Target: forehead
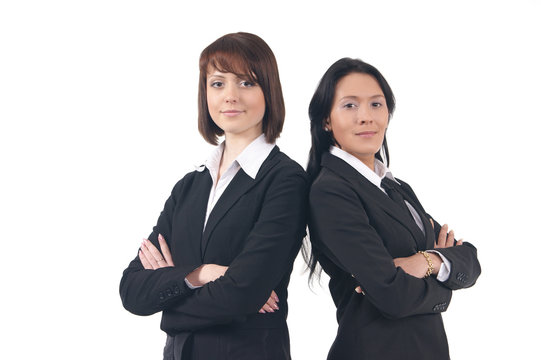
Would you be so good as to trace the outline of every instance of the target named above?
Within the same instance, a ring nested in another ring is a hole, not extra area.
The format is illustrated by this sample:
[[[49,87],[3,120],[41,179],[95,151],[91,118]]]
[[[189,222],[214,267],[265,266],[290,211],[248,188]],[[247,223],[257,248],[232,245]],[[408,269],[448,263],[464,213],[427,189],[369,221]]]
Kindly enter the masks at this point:
[[[373,76],[362,73],[350,73],[339,80],[336,86],[336,98],[339,98],[347,96],[363,97],[384,96],[383,92],[378,82]]]

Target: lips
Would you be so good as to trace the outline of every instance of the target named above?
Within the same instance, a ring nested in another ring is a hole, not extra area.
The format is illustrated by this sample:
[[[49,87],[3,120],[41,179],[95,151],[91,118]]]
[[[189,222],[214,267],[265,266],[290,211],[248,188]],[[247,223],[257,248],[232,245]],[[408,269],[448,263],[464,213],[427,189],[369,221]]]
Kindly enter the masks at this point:
[[[227,110],[221,111],[222,114],[226,116],[235,116],[240,114],[244,111],[237,110],[231,109],[233,110]]]
[[[377,132],[375,131],[365,131],[361,132],[355,133],[356,136],[367,137],[371,137],[375,135],[376,135]]]

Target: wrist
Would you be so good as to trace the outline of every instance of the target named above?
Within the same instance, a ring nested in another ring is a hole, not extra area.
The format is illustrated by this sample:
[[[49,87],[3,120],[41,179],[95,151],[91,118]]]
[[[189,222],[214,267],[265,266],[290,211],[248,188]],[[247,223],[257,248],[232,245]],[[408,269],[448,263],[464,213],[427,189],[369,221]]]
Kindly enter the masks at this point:
[[[205,284],[202,280],[202,271],[205,265],[201,265],[186,276],[186,278],[191,285],[195,287],[199,287],[204,285]]]
[[[435,259],[428,252],[424,251],[418,251],[418,254],[422,255],[425,259],[426,263],[426,269],[425,273],[423,277],[427,278],[434,274],[438,275],[437,274],[441,265],[441,260],[440,258],[439,264],[435,263]]]
[[[441,267],[442,263],[442,260],[438,253],[431,252],[427,252],[428,255],[431,259],[433,265],[433,269],[432,274],[433,275],[437,276]]]

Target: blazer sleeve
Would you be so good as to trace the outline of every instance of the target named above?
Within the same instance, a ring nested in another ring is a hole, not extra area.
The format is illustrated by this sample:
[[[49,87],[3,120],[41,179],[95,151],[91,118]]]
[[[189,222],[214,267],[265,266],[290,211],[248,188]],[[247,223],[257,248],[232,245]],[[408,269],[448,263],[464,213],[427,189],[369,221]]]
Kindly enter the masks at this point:
[[[451,271],[447,280],[443,284],[451,290],[456,290],[470,287],[474,285],[481,272],[481,267],[477,257],[477,250],[471,243],[465,242],[460,246],[455,246],[447,248],[441,248],[435,249],[439,252],[451,263]],[[434,225],[434,229],[436,240],[441,229],[441,225],[433,219]]]
[[[470,243],[464,241],[463,245],[446,248],[441,248],[435,249],[451,263],[451,271],[447,280],[442,283],[451,290],[466,288],[474,285],[481,272],[481,268],[477,256],[477,249]],[[399,180],[402,187],[418,204],[422,208],[421,204],[413,190],[406,182]],[[437,239],[441,229],[441,225],[428,214],[425,214],[434,221],[434,236]]]
[[[290,271],[294,260],[300,248],[306,227],[306,209],[307,181],[305,172],[297,165],[281,169],[268,188],[264,197],[260,215],[249,235],[242,251],[232,262],[224,275],[200,288],[194,290],[192,294],[165,311],[167,315],[162,318],[162,328],[170,326],[185,329],[195,329],[227,322],[234,318],[238,319],[250,314],[256,314],[286,273]]]
[[[394,265],[393,259],[385,247],[383,241],[370,223],[371,222],[359,197],[349,184],[333,178],[332,181],[320,182],[313,185],[310,195],[310,236],[316,247],[346,273],[354,277],[365,293],[368,300],[388,318],[395,319],[414,315],[439,313],[446,310],[453,292],[445,287],[433,277],[422,279],[413,277]]]
[[[145,270],[137,255],[124,271],[120,284],[120,296],[124,307],[129,311],[138,315],[150,315],[165,309],[193,291],[184,283],[184,278],[201,264],[178,264],[174,267],[167,267],[154,270]],[[180,196],[186,177],[176,184],[159,217],[157,223],[149,237],[150,241],[161,251],[157,238],[161,233],[168,242],[171,237],[172,221],[173,212]]]

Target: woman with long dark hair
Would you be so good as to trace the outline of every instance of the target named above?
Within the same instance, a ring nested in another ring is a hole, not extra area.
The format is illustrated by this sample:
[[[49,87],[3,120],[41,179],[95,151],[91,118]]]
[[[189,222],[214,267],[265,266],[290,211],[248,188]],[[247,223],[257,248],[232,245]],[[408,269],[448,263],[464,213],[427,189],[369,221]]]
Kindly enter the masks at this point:
[[[120,285],[120,294],[125,308],[134,314],[147,315],[162,312],[161,329],[168,334],[163,359],[247,359],[291,359],[287,323],[287,288],[294,260],[305,234],[307,182],[306,174],[300,166],[280,151],[274,142],[281,132],[285,114],[284,104],[276,60],[269,46],[255,34],[235,33],[223,36],[204,49],[200,57],[199,102],[199,130],[206,141],[217,146],[203,167],[188,174],[176,184],[149,238],[144,240],[137,256],[124,272]],[[218,139],[221,135],[225,139],[218,146]]]
[[[307,170],[312,183],[309,198],[309,232],[312,248],[310,263],[311,276],[317,275],[317,263],[330,277],[329,287],[337,309],[338,333],[328,356],[331,360],[364,359],[449,359],[449,350],[441,315],[448,307],[453,290],[472,286],[481,272],[475,246],[461,240],[456,241],[446,225],[441,226],[426,213],[410,186],[389,172],[389,152],[386,139],[386,131],[395,107],[394,95],[388,83],[376,68],[360,60],[343,58],[332,65],[323,76],[311,101],[309,109],[312,143]]]

